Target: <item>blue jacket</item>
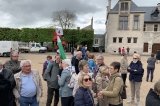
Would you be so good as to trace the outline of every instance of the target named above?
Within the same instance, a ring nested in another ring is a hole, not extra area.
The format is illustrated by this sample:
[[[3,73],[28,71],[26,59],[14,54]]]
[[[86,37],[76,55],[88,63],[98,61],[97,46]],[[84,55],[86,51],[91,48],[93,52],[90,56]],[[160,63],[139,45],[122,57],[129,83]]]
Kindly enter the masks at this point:
[[[85,53],[85,49],[83,48],[81,49],[82,55],[83,55],[87,54]]]
[[[89,68],[92,72],[93,74],[96,64],[93,59],[89,59],[88,61],[89,65]]]
[[[59,91],[59,95],[62,97],[67,97],[72,96],[72,93],[73,89],[68,87],[68,85],[70,81],[70,71],[68,69],[64,69],[62,72],[60,79],[59,78],[58,83],[60,87]]]
[[[132,61],[129,66],[131,69],[127,69],[130,74],[129,76],[129,80],[132,81],[133,80],[135,82],[142,82],[142,76],[143,78],[142,71],[142,65],[141,61],[137,61],[137,63],[133,63],[133,61]],[[136,71],[133,70],[138,70]]]
[[[82,87],[79,87],[76,92],[74,99],[74,106],[94,106],[94,99],[93,98],[90,90]]]

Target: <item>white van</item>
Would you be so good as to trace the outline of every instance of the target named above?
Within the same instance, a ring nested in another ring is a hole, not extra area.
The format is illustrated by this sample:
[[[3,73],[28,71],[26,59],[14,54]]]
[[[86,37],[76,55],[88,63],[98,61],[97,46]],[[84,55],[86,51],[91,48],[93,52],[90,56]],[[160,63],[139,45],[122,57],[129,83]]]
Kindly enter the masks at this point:
[[[4,56],[5,57],[10,56],[10,53],[13,51],[19,52],[19,46],[17,41],[0,41],[0,56]]]

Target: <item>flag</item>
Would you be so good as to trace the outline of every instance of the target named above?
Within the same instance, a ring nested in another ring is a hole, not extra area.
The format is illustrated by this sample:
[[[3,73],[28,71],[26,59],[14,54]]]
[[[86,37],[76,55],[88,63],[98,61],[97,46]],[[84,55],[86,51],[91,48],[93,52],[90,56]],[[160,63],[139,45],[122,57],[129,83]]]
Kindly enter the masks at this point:
[[[61,29],[56,29],[57,36],[58,35],[60,35],[58,36],[63,35],[63,30]]]
[[[64,53],[64,51],[61,40],[60,39],[58,35],[57,38],[57,43],[59,48],[60,54],[62,60],[65,59],[66,59],[66,57]]]

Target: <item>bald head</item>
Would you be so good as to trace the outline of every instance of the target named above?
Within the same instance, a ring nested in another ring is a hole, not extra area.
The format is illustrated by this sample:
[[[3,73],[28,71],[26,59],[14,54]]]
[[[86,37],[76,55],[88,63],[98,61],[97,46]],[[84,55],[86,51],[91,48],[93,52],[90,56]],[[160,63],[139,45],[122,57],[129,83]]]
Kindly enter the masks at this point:
[[[78,51],[76,57],[79,59],[83,58],[82,57],[82,52],[80,51]]]

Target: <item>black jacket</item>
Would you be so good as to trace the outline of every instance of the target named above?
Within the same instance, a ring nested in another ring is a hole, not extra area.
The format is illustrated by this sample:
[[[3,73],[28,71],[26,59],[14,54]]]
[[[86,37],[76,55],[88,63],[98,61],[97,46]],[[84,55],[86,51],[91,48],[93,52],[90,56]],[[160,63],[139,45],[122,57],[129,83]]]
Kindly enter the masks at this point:
[[[8,106],[9,101],[11,101],[12,97],[12,91],[16,84],[13,73],[11,72],[12,71],[4,68],[0,74],[0,95],[4,95],[2,96],[0,96],[0,105],[4,106]]]
[[[77,89],[74,100],[74,106],[94,106],[94,99],[93,98],[90,90],[82,87],[81,87]]]
[[[79,72],[79,70],[78,65],[80,60],[82,60],[82,57],[81,59],[77,59],[76,56],[72,57],[71,63],[73,67],[74,65],[75,67],[76,74],[80,73]]]
[[[150,89],[150,90],[146,98],[146,105],[144,106],[160,106],[160,100],[159,95],[156,94],[153,90],[154,89]]]

